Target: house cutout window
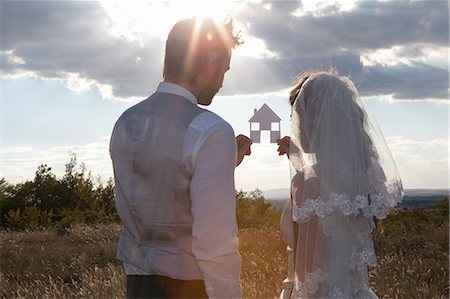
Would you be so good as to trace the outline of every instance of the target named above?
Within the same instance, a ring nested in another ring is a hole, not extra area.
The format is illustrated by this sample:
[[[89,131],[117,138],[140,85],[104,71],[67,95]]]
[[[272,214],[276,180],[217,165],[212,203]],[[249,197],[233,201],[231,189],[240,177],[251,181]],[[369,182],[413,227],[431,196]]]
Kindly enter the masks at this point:
[[[260,124],[256,122],[252,123],[251,124],[251,131],[259,131],[260,129]]]
[[[280,131],[280,127],[279,123],[275,122],[272,122],[271,125],[271,131]]]
[[[280,124],[281,118],[272,111],[267,104],[263,104],[263,105],[259,110],[254,108],[254,115],[249,119],[250,127],[250,137],[254,143],[261,143],[261,131],[270,131],[270,143],[276,143],[279,138],[280,140],[281,132],[281,126]]]

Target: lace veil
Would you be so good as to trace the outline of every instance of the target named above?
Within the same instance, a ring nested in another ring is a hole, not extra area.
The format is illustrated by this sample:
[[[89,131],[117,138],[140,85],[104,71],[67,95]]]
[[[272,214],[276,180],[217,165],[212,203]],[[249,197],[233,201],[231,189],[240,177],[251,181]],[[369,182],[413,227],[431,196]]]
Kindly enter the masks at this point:
[[[291,208],[293,220],[300,224],[309,223],[310,227],[299,226],[295,259],[297,291],[300,295],[304,292],[330,298],[337,294],[346,297],[372,297],[362,292],[369,292],[367,266],[377,265],[370,233],[374,227],[374,218],[385,218],[389,210],[401,201],[403,193],[402,184],[395,164],[380,129],[360,98],[354,85],[349,78],[324,72],[312,74],[304,83],[292,107],[290,157],[292,173],[291,193],[292,197]],[[315,224],[317,232],[311,229]]]

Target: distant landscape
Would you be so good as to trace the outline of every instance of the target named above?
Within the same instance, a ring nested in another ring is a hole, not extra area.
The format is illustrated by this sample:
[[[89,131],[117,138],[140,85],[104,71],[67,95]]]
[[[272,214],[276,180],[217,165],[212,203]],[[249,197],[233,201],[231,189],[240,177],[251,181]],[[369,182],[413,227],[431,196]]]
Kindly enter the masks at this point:
[[[415,208],[428,209],[432,208],[434,203],[440,200],[449,195],[450,191],[449,189],[405,189],[405,194],[401,203],[399,204],[398,209],[406,210]],[[288,188],[281,188],[279,189],[274,189],[262,191],[262,193],[267,202],[268,202],[276,209],[282,209],[286,200],[290,197]]]

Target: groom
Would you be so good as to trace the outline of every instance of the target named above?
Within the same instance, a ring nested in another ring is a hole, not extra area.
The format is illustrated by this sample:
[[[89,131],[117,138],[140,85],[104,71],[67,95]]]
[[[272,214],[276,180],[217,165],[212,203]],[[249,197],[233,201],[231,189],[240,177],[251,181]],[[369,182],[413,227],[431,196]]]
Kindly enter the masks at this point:
[[[190,18],[176,23],[167,38],[163,75],[164,81],[159,84],[154,94],[147,99],[128,109],[116,122],[111,138],[110,151],[115,175],[116,207],[123,226],[118,247],[117,258],[123,261],[127,277],[126,298],[239,298],[241,294],[239,278],[240,272],[240,256],[238,252],[235,197],[234,169],[250,151],[251,140],[241,134],[235,139],[232,127],[217,115],[196,105],[208,105],[222,86],[225,72],[230,68],[231,50],[241,43],[239,36],[234,35],[231,20],[220,25],[209,19]]]

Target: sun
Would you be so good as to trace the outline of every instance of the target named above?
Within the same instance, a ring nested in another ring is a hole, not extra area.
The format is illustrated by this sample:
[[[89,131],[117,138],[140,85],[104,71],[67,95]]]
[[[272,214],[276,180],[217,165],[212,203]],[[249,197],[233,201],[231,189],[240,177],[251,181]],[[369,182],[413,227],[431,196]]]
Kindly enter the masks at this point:
[[[102,5],[112,22],[113,27],[109,29],[109,33],[118,37],[140,42],[144,45],[150,36],[165,40],[172,26],[179,20],[193,16],[202,17],[208,16],[219,22],[225,20],[229,16],[233,17],[244,9],[251,9],[252,1],[243,2],[227,0],[209,1],[205,0],[199,1],[180,1],[105,1],[101,2]],[[277,55],[269,51],[263,41],[247,34],[247,29],[244,24],[240,24],[238,19],[234,18],[235,31],[240,31],[244,37],[244,44],[236,50],[236,56],[263,57],[269,57],[273,58]]]
[[[205,0],[201,1],[103,1],[101,4],[112,21],[114,25],[112,34],[133,38],[133,35],[143,34],[155,36],[165,39],[172,26],[179,20],[193,16],[204,17],[208,16],[218,21],[224,20],[227,16],[232,15],[235,1],[208,1]]]

